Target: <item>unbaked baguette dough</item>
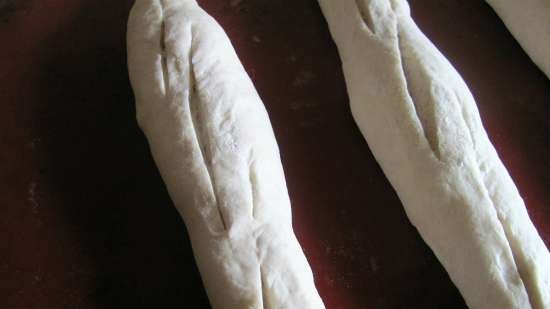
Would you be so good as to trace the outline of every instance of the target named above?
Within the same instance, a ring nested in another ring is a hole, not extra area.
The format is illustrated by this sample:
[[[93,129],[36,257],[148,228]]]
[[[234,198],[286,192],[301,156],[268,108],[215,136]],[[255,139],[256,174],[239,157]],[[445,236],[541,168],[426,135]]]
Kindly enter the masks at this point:
[[[535,64],[550,78],[550,0],[486,0],[500,17],[506,25],[509,30],[527,53]]]
[[[471,309],[550,309],[550,254],[531,221],[519,193],[491,143],[482,125],[474,99],[461,77],[446,59],[419,30],[410,16],[408,2],[401,0],[319,0],[320,4],[341,57],[353,116],[383,170],[395,189],[410,219],[446,269]]]
[[[278,149],[267,113],[251,81],[242,66],[222,28],[192,0],[137,0],[130,14],[127,38],[129,73],[136,100],[138,122],[148,139],[153,156],[175,204],[186,224],[204,285],[213,308],[241,309],[256,308],[320,309],[324,306],[315,288],[311,270],[292,229],[290,204]]]

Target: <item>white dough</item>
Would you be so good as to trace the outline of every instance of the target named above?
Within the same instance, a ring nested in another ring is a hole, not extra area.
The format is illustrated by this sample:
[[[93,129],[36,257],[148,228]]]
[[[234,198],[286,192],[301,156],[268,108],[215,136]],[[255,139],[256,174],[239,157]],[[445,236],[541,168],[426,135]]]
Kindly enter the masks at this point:
[[[322,309],[324,306],[315,288],[311,270],[292,229],[290,204],[277,144],[264,106],[222,28],[192,0],[137,0],[129,18],[127,39],[129,72],[135,95],[138,121],[148,140],[153,156],[174,203],[184,220],[190,236],[195,257],[212,307],[218,309],[280,308],[295,309]]]
[[[408,3],[404,0],[319,0],[320,4],[341,57],[353,116],[376,158],[399,196],[410,220],[441,262],[471,309],[550,309],[550,254],[531,221],[518,191],[485,132],[473,96],[460,76],[446,59],[419,30],[410,16]]]
[[[500,17],[513,35],[536,65],[550,78],[550,0],[486,0]]]

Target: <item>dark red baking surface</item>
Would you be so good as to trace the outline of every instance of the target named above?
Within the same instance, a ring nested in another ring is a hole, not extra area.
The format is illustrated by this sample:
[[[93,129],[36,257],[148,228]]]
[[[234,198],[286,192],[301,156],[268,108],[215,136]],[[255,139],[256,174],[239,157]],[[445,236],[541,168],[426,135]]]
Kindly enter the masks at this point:
[[[147,144],[134,119],[134,104],[125,62],[125,25],[132,0],[0,0],[0,308],[209,308],[182,220],[174,209],[150,155]],[[315,273],[316,283],[328,309],[465,308],[462,298],[438,262],[407,219],[401,205],[352,120],[338,56],[315,0],[204,0],[199,3],[223,25],[267,107],[279,143],[293,208],[295,230]],[[484,1],[411,0],[412,13],[421,28],[459,70],[476,98],[486,129],[525,199],[531,217],[548,245],[550,237],[550,148],[550,81],[534,66]]]

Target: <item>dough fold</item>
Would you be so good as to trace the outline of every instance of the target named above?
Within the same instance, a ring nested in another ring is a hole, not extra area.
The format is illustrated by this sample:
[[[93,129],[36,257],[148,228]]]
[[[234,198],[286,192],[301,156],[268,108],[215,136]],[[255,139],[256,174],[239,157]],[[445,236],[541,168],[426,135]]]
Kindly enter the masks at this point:
[[[411,222],[438,258],[472,309],[550,309],[550,254],[529,217],[522,198],[484,130],[473,96],[460,76],[449,62],[423,34],[411,18],[408,3],[404,0],[318,0],[340,54],[353,116],[369,146],[397,193]]]
[[[191,241],[195,257],[212,307],[234,309],[257,308],[320,309],[325,308],[315,288],[312,272],[292,229],[290,204],[277,144],[264,106],[222,28],[192,0],[137,0],[131,11],[128,24],[127,40],[129,73],[135,96],[138,123],[147,137],[153,157],[174,203],[185,222]]]

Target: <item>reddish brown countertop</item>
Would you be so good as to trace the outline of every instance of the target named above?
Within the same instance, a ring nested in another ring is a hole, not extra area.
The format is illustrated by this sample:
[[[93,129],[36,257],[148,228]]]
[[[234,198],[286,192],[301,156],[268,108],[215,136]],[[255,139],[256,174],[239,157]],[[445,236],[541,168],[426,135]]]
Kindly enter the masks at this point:
[[[134,121],[134,106],[125,63],[125,24],[132,0],[0,0],[0,308],[209,308],[192,255],[184,225],[172,205],[148,151],[147,143]],[[398,199],[384,177],[350,116],[340,62],[315,0],[201,0],[201,5],[223,25],[268,108],[279,143],[293,206],[295,230],[312,265],[319,290],[328,309],[401,308],[465,308],[464,302],[438,262],[408,221]],[[534,66],[484,1],[411,0],[412,13],[421,28],[460,71],[476,98],[486,128],[527,203],[532,218],[548,246],[550,239],[550,134],[550,81]]]

